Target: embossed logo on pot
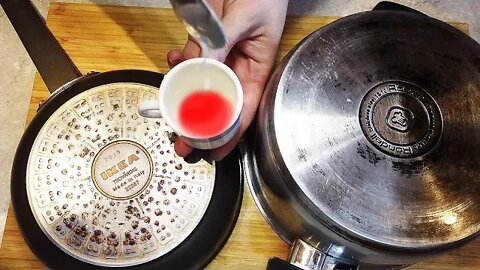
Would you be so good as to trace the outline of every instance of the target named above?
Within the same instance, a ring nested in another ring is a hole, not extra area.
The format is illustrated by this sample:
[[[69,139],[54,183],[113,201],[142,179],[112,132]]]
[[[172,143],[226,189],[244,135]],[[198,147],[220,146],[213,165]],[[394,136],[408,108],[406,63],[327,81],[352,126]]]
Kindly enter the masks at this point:
[[[410,158],[419,156],[427,153],[435,146],[441,136],[442,126],[442,118],[437,104],[429,94],[418,86],[405,82],[395,81],[380,84],[372,88],[364,97],[360,105],[359,117],[361,128],[366,138],[375,148],[388,155],[400,158]]]
[[[389,109],[386,120],[386,122],[389,127],[393,129],[401,132],[405,132],[409,130],[411,126],[414,119],[414,117],[413,113],[409,110],[405,108],[403,108],[399,106],[394,106]]]
[[[150,182],[152,175],[152,169],[153,167],[151,158],[146,149],[137,143],[130,141],[117,141],[107,145],[101,149],[94,159],[92,169],[92,176],[93,182],[98,191],[110,199],[121,200],[126,200],[134,197],[143,192]]]

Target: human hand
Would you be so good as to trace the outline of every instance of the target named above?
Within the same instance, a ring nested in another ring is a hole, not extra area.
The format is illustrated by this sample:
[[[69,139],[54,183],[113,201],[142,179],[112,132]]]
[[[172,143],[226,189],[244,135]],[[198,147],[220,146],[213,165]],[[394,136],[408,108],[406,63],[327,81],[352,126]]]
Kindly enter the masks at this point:
[[[217,161],[222,159],[234,149],[243,134],[254,119],[262,94],[274,63],[285,21],[288,4],[288,0],[208,0],[208,2],[222,22],[227,40],[227,44],[225,48],[209,52],[208,57],[222,61],[234,71],[239,79],[244,92],[244,100],[242,112],[242,118],[238,132],[234,136],[228,143],[210,152],[210,158]],[[167,57],[170,68],[187,59],[201,57],[201,47],[190,36],[183,50],[173,50],[168,53]],[[185,157],[194,149],[185,143],[180,138],[175,141],[175,150],[177,154]]]

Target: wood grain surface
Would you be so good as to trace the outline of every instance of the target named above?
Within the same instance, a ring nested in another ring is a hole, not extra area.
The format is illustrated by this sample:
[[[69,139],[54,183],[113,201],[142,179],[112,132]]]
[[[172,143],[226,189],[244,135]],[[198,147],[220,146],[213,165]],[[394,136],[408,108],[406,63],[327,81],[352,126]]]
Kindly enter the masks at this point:
[[[167,72],[166,54],[169,49],[181,48],[186,40],[185,30],[169,9],[159,9],[73,4],[52,3],[47,22],[51,30],[83,73],[90,71],[104,71],[120,69],[143,69],[163,72]],[[290,249],[269,227],[257,209],[246,187],[244,193],[244,201],[237,225],[230,239],[221,252],[207,269],[265,269],[267,260],[274,255],[285,259]],[[17,226],[12,209],[9,210],[5,234],[0,252],[0,269],[45,269],[28,248]],[[476,240],[469,245],[441,257],[414,265],[408,269],[480,269],[480,240]],[[322,26],[335,20],[337,17],[288,17],[277,61],[281,59],[287,51],[308,34]],[[33,118],[39,103],[49,95],[38,73],[34,84],[27,122]],[[459,22],[454,25],[467,32],[468,26]]]

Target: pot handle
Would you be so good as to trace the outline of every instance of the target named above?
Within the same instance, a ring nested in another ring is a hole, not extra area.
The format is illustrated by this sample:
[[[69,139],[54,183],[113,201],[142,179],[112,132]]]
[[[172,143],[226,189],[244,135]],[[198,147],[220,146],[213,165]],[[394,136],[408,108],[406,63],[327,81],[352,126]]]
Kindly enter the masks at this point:
[[[276,257],[273,257],[268,261],[267,268],[265,269],[270,270],[302,270],[302,269],[287,262],[283,260]]]
[[[272,257],[268,262],[266,270],[300,270],[311,269],[307,267],[305,268],[300,268],[290,263],[276,257]],[[358,268],[359,267],[340,263],[335,264],[331,263],[327,263],[323,265],[322,264],[321,268],[311,268],[313,269],[326,270],[357,270]]]
[[[52,92],[71,81],[82,76],[81,72],[77,68],[45,24],[45,22],[35,7],[30,0],[0,0],[0,4],[34,63],[50,92]]]
[[[302,240],[298,238],[294,243],[287,262],[276,257],[270,259],[267,265],[267,270],[358,270],[358,265],[346,262],[328,255]]]
[[[373,11],[399,11],[410,12],[427,16],[427,15],[412,8],[399,4],[387,1],[380,1],[373,9]]]

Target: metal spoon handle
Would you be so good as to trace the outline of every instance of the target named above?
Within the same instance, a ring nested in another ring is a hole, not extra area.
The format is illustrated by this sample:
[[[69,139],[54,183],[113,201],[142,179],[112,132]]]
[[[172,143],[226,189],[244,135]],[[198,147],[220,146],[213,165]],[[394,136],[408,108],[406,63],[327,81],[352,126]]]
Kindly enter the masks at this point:
[[[223,28],[219,19],[209,5],[202,0],[170,0],[170,2],[176,15],[184,24],[189,34],[197,40],[197,41],[205,43],[209,48],[214,49],[223,48],[226,43],[226,39]]]

